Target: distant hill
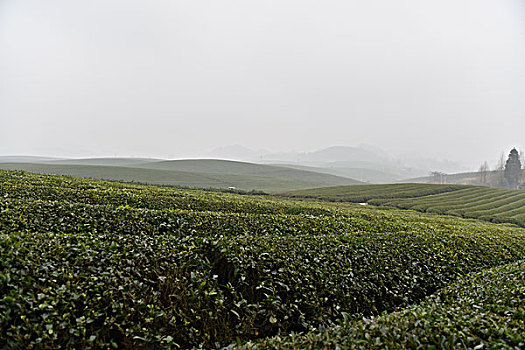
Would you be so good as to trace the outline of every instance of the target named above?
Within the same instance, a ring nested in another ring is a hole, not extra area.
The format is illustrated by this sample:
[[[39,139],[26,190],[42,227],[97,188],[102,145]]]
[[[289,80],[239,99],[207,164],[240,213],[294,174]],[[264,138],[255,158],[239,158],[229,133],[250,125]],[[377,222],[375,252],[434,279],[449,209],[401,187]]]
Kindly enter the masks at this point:
[[[381,163],[389,162],[388,157],[367,149],[359,147],[335,146],[304,154],[302,158],[304,162],[358,162]]]
[[[285,164],[278,164],[283,167],[287,167],[297,169],[322,173],[351,178],[359,181],[376,184],[395,183],[405,178],[401,175],[379,170],[366,168],[336,167],[333,166],[329,167],[317,167],[283,163]]]
[[[215,158],[233,159],[238,160],[254,161],[260,158],[264,154],[269,152],[265,151],[256,151],[240,145],[232,145],[230,146],[220,147],[208,152],[208,156]]]
[[[290,162],[305,165],[317,165],[335,162],[356,162],[354,163],[364,162],[376,164],[384,164],[389,162],[388,156],[381,154],[377,151],[373,151],[362,147],[340,146],[335,146],[310,152],[271,153],[264,155],[260,158],[264,161],[269,162],[273,161],[278,162]]]
[[[117,158],[108,157],[106,158],[90,158],[68,159],[63,159],[44,161],[38,162],[41,163],[49,164],[72,165],[90,165],[113,166],[137,166],[144,165],[149,163],[161,161],[160,159],[146,158]]]
[[[113,163],[111,158],[96,159],[66,160],[38,163],[0,163],[0,169],[23,170],[38,173],[76,176],[90,178],[187,187],[204,188],[224,188],[233,187],[243,190],[261,190],[267,192],[272,192],[319,187],[360,184],[361,182],[351,179],[332,175],[282,167],[220,160],[187,160],[165,161],[115,158]]]
[[[0,163],[16,163],[20,162],[24,163],[43,162],[48,161],[61,160],[61,158],[48,157],[34,156],[0,156]]]
[[[154,169],[173,170],[195,172],[222,174],[249,175],[261,175],[273,177],[278,177],[283,176],[287,177],[292,174],[303,175],[308,172],[294,170],[280,166],[265,165],[245,162],[214,159],[190,159],[188,160],[174,160],[153,162],[141,165],[144,167]],[[309,175],[319,176],[320,175],[308,174]]]
[[[333,168],[360,169],[359,173],[366,175],[361,180],[376,183],[392,182],[404,179],[426,176],[430,171],[457,172],[466,169],[459,164],[445,160],[428,157],[402,156],[396,158],[380,149],[368,145],[352,146],[335,146],[308,152],[289,152],[271,153],[251,150],[245,147],[237,145],[216,149],[209,153],[214,158],[218,157],[259,163],[270,164],[305,166],[320,168]],[[355,171],[345,171],[348,174],[352,177]],[[367,173],[361,170],[370,170],[374,172]],[[327,174],[331,172],[321,171]]]

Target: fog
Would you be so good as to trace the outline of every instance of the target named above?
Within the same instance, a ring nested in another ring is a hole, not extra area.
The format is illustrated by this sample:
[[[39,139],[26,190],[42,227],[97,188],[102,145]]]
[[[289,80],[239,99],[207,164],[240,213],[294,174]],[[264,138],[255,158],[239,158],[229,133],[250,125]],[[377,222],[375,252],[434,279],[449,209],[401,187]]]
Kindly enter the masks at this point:
[[[502,152],[514,147],[525,148],[525,0],[359,1],[329,0],[212,0],[89,0],[0,0],[0,155],[184,157],[235,144],[271,152],[310,151],[336,145],[370,144],[394,155],[427,155],[475,166],[485,159],[494,163]]]

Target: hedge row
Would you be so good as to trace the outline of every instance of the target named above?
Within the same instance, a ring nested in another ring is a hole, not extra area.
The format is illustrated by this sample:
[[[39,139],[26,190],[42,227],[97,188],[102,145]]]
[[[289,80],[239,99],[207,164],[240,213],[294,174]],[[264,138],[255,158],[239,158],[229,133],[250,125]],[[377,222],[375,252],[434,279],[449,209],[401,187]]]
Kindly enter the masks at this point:
[[[474,218],[499,223],[510,223],[525,227],[525,191],[519,190],[498,189],[483,187],[471,187],[463,190],[438,194],[434,196],[427,196],[415,198],[379,199],[370,200],[370,204],[385,206],[390,206],[403,209],[410,209],[425,212],[458,216],[466,218]]]
[[[283,196],[295,198],[313,198],[322,200],[339,202],[343,201],[356,203],[367,202],[373,199],[384,199],[420,197],[434,195],[442,193],[454,192],[463,189],[469,188],[471,186],[459,185],[411,184],[362,185],[344,186],[337,186],[321,188],[298,190],[281,193]]]
[[[474,186],[456,185],[407,184],[390,184],[386,185],[375,185],[343,186],[285,192],[283,196],[301,198],[313,198],[327,201],[360,203],[365,202],[372,205],[393,207],[437,214],[443,214],[469,218],[479,219],[496,223],[509,223],[525,227],[525,191]]]
[[[118,206],[128,206],[136,208],[155,209],[177,209],[197,211],[210,211],[241,212],[265,214],[296,214],[298,210],[297,206],[286,204],[281,205],[275,201],[267,201],[264,197],[248,198],[242,196],[208,191],[187,190],[165,187],[126,184],[95,180],[34,174],[0,170],[0,197],[12,199],[29,199],[98,205],[103,204]],[[300,212],[306,212],[308,208],[302,207]],[[322,208],[318,207],[318,211],[325,212]],[[310,212],[311,215],[317,212]]]
[[[376,348],[393,349],[525,349],[525,262],[520,262],[502,266],[469,275],[429,297],[422,303],[404,310],[351,322],[323,331],[267,339],[256,343],[245,344],[244,349],[368,349]],[[230,349],[241,348],[237,345],[231,345]]]

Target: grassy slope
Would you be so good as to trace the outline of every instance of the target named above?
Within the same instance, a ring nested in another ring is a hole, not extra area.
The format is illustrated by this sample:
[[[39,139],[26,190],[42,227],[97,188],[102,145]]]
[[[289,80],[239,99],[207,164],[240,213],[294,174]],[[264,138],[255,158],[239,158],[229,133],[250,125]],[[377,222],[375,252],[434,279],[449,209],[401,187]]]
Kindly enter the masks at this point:
[[[89,165],[112,166],[142,166],[149,163],[161,161],[159,159],[147,158],[129,158],[107,157],[104,158],[90,158],[68,159],[64,159],[45,161],[41,161],[37,163],[40,163],[58,165]]]
[[[49,157],[31,156],[0,156],[0,163],[15,163],[13,162],[20,163],[18,162],[27,163],[34,163],[50,161],[58,161],[62,159],[60,158]]]
[[[268,192],[274,192],[294,189],[318,187],[346,184],[358,184],[356,180],[311,172],[246,163],[221,161],[180,161],[154,162],[147,160],[133,166],[128,162],[138,162],[139,160],[133,160],[115,161],[120,166],[99,165],[103,164],[111,164],[111,160],[103,159],[99,160],[82,160],[82,164],[64,164],[34,163],[0,163],[1,169],[23,170],[47,174],[55,174],[130,182],[202,188],[227,188],[231,186],[245,190],[262,190]]]
[[[397,184],[393,185],[345,186],[338,187],[303,190],[284,193],[284,196],[314,198],[332,201],[365,202],[369,204],[397,207],[403,209],[410,209],[419,211],[481,219],[494,222],[505,222],[525,226],[525,191],[472,186],[454,185],[407,184]]]
[[[274,165],[267,165],[236,161],[216,159],[194,159],[172,160],[146,159],[140,158],[88,158],[84,159],[73,159],[44,162],[47,164],[80,165],[128,166],[130,167],[198,173],[234,175],[250,175],[277,178],[287,178],[317,182],[349,182],[357,184],[360,182],[347,176],[341,175],[324,173],[315,168],[296,169],[284,166]],[[347,179],[342,181],[341,177]],[[331,175],[333,176],[325,176],[325,174]]]
[[[262,176],[276,178],[286,178],[314,182],[348,182],[358,184],[361,182],[347,177],[321,173],[314,170],[302,169],[294,169],[286,167],[274,165],[267,165],[243,162],[212,159],[191,159],[189,160],[182,160],[164,161],[148,163],[142,166],[151,169],[173,170],[202,173],[234,175],[249,175]]]
[[[0,171],[0,293],[0,346],[28,348],[39,343],[46,347],[111,347],[113,343],[129,348],[178,345],[185,347],[202,345],[208,348],[234,341],[315,329],[319,324],[332,325],[351,315],[357,319],[365,315],[373,315],[415,302],[465,273],[525,258],[525,231],[519,228],[412,212],[366,208],[348,204],[296,202],[279,198],[255,197],[110,183],[98,181]]]

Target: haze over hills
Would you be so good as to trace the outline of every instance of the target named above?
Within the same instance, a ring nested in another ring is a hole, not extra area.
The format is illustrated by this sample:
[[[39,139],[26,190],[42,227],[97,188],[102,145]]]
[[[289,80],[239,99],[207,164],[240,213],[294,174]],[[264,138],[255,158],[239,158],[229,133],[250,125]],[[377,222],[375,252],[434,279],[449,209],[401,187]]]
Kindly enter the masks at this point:
[[[135,158],[113,157],[109,157],[107,158],[91,158],[69,159],[60,159],[47,161],[43,161],[42,163],[51,164],[61,164],[90,165],[113,166],[136,166],[143,165],[156,162],[161,161],[161,159],[148,158]]]
[[[364,168],[340,167],[328,166],[330,167],[318,167],[292,164],[280,163],[279,166],[316,172],[351,178],[363,182],[379,184],[399,182],[406,178],[407,175],[392,172],[388,172],[380,170]]]
[[[435,176],[427,176],[405,179],[398,182],[403,183],[411,183],[434,184],[441,184],[439,183],[448,184],[455,184],[476,185],[480,185],[479,180],[479,174],[476,172],[463,172],[461,173],[445,174],[442,176],[437,175]]]
[[[206,153],[214,159],[191,159],[169,160],[154,158],[144,158],[106,157],[71,159],[45,157],[15,156],[0,157],[0,163],[30,163],[25,168],[49,172],[55,169],[55,173],[66,173],[66,168],[53,166],[84,166],[75,168],[75,174],[82,176],[90,176],[85,166],[124,167],[143,169],[224,175],[261,176],[264,177],[293,179],[307,182],[297,184],[298,188],[317,187],[346,184],[350,180],[354,184],[359,182],[376,183],[390,183],[428,176],[430,171],[437,171],[449,172],[453,169],[462,169],[459,164],[427,158],[395,159],[382,150],[369,146],[334,146],[310,152],[270,153],[263,150],[253,150],[237,145],[219,148]],[[123,178],[117,177],[117,173],[123,169],[112,169],[112,179],[130,179],[134,181],[185,185],[179,181],[166,180],[166,174],[157,173],[154,177],[152,172],[147,172],[154,178],[150,180],[134,171],[132,177],[129,169]],[[109,170],[97,169],[93,177],[98,178]],[[206,181],[182,181],[189,184],[206,184]],[[249,185],[256,185],[256,182],[249,181]],[[217,182],[211,181],[213,185],[217,187]],[[224,178],[218,181],[223,184]],[[181,178],[188,178],[187,174]]]
[[[431,171],[452,172],[459,172],[468,170],[468,168],[460,164],[449,161],[420,156],[421,157],[393,157],[386,152],[376,147],[366,145],[354,146],[334,146],[310,152],[293,152],[271,153],[263,151],[257,151],[238,145],[215,149],[205,154],[221,158],[269,164],[277,164],[296,168],[300,168],[304,166],[317,168],[309,170],[343,176],[349,176],[366,182],[377,183],[383,183],[399,181],[404,179],[427,176]]]
[[[14,155],[16,156],[0,156],[0,162],[3,163],[11,163],[9,162],[17,163],[21,162],[22,163],[26,162],[29,163],[34,163],[50,161],[59,160],[63,160],[62,158],[52,157],[30,156],[18,156]]]
[[[69,159],[34,162],[4,162],[0,157],[0,169],[23,170],[37,173],[66,175],[99,179],[199,188],[218,188],[225,189],[232,187],[242,190],[259,190],[270,192],[342,185],[360,184],[362,182],[349,178],[316,172],[277,166],[220,160],[176,160],[172,161],[132,158],[117,158]]]

